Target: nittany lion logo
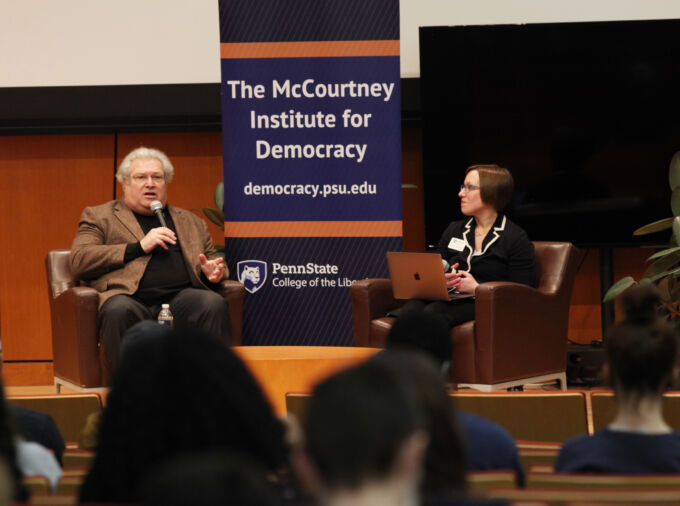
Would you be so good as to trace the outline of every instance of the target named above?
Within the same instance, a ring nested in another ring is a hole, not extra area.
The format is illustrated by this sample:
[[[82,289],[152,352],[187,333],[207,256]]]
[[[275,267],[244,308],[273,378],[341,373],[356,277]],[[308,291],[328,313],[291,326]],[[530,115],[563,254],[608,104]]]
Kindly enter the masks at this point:
[[[257,260],[245,260],[237,263],[238,280],[244,284],[246,290],[250,293],[254,293],[260,289],[265,283],[267,276],[267,265],[265,262]]]

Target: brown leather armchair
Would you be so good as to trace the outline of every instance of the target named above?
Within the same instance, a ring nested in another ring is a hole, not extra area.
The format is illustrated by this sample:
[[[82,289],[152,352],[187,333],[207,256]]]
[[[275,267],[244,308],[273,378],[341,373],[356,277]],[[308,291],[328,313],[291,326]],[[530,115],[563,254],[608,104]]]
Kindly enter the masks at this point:
[[[492,282],[479,285],[475,293],[476,320],[451,328],[451,337],[453,348],[451,364],[451,380],[461,386],[468,386],[481,390],[495,390],[528,383],[556,379],[561,381],[562,389],[566,389],[566,376],[567,336],[570,299],[577,268],[576,248],[570,243],[552,242],[534,242],[536,262],[536,288],[509,282]],[[387,279],[364,279],[353,284],[350,289],[352,303],[355,346],[383,347],[394,318],[385,316],[387,312],[402,305],[406,301],[393,299],[391,281]]]
[[[97,323],[99,296],[97,291],[91,287],[81,286],[71,271],[69,258],[70,249],[51,250],[46,257],[46,265],[51,316],[55,385],[58,392],[61,384],[78,389],[100,389],[108,385],[110,373],[104,351],[99,345],[99,334]],[[242,322],[244,286],[236,281],[224,280],[217,289],[228,301],[232,327],[232,345],[240,345],[242,341]]]

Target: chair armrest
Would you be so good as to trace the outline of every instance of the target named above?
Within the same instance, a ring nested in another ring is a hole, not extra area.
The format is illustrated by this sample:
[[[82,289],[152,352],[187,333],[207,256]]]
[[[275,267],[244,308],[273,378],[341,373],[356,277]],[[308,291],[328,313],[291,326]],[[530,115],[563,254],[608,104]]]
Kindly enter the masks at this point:
[[[494,298],[508,296],[527,295],[534,293],[545,297],[544,293],[533,287],[520,283],[505,281],[496,281],[492,282],[487,282],[478,285],[475,291],[476,300],[488,298],[492,299]]]
[[[478,371],[493,371],[494,378],[482,378],[481,383],[491,383],[515,377],[523,377],[564,370],[566,366],[567,328],[569,308],[557,295],[542,292],[535,288],[513,282],[492,282],[479,285],[476,290],[475,317]]]
[[[52,332],[54,369],[55,375],[59,376],[82,386],[101,385],[101,370],[98,351],[98,332],[97,319],[99,300],[99,294],[94,288],[76,286],[66,290],[56,297],[50,298],[50,305],[52,316]]]
[[[219,284],[216,289],[227,301],[229,306],[229,311],[232,329],[231,345],[238,346],[242,344],[243,310],[245,288],[243,284],[237,281],[231,280],[222,280]]]
[[[387,312],[403,305],[405,301],[393,299],[392,284],[391,279],[379,278],[368,278],[357,281],[350,286],[354,332],[355,346],[370,346],[370,326],[372,320],[384,316]]]

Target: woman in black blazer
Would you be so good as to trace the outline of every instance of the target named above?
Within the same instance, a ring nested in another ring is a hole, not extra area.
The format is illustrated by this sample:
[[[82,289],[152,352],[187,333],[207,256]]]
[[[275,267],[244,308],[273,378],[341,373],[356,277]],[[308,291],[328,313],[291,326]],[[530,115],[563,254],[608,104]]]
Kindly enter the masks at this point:
[[[443,233],[438,245],[439,252],[452,268],[445,274],[448,290],[473,295],[478,284],[493,281],[510,281],[534,286],[534,249],[524,230],[509,220],[501,212],[510,200],[514,187],[514,181],[508,169],[494,165],[472,165],[466,171],[464,181],[458,194],[462,213],[468,218],[452,222]],[[433,311],[444,316],[452,327],[475,318],[474,298],[464,298],[447,301],[410,300],[401,310],[400,314],[418,310]]]

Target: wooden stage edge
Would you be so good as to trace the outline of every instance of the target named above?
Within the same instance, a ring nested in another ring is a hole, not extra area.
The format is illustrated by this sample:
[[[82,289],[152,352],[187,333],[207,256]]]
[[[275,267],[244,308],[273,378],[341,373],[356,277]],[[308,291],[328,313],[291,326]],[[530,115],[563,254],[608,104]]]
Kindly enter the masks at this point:
[[[316,383],[341,369],[351,366],[375,354],[380,349],[356,347],[294,346],[239,346],[232,348],[256,379],[277,414],[282,415],[286,414],[285,394],[289,392],[310,392]],[[53,362],[5,362],[2,372],[3,381],[9,392],[24,388],[30,388],[50,391],[53,387]]]
[[[376,348],[304,346],[242,346],[233,348],[256,379],[277,414],[285,416],[286,412],[285,395],[289,392],[305,393],[311,391],[317,382],[340,370],[362,361],[380,351]],[[5,362],[2,371],[3,381],[8,395],[31,394],[48,394],[54,392],[53,366],[51,361],[39,362]],[[548,390],[557,390],[553,384],[547,385],[530,385],[527,389]]]

